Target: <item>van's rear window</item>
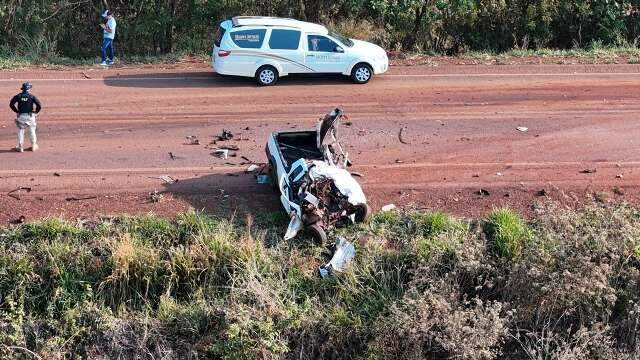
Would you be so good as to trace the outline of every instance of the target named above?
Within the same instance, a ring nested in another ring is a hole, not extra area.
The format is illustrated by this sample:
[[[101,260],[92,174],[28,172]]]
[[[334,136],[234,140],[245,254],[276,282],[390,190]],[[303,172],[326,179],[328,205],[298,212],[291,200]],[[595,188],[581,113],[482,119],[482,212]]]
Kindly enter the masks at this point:
[[[221,42],[224,35],[226,31],[221,25],[218,29],[215,40],[214,44],[216,45],[214,46],[220,47]]]
[[[242,48],[260,48],[264,40],[266,29],[255,29],[251,30],[236,31],[231,33],[231,38],[234,43],[238,46]]]

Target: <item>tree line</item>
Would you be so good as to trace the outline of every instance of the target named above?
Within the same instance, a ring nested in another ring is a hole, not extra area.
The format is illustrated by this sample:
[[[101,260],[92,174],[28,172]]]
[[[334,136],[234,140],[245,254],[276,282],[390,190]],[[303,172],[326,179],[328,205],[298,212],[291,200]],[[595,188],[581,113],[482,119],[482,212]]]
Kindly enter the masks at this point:
[[[202,53],[210,51],[217,25],[220,21],[234,15],[260,15],[281,16],[322,23],[352,36],[374,41],[391,50],[416,51],[444,54],[453,54],[473,50],[498,52],[516,48],[521,49],[554,48],[585,48],[596,44],[604,46],[636,45],[640,34],[640,0],[108,0],[50,0],[3,0],[0,6],[0,47],[4,52],[57,54],[74,58],[93,57],[97,53],[101,35],[98,25],[101,21],[100,14],[106,7],[113,11],[118,21],[116,49],[119,56],[136,55],[160,55],[179,51]]]

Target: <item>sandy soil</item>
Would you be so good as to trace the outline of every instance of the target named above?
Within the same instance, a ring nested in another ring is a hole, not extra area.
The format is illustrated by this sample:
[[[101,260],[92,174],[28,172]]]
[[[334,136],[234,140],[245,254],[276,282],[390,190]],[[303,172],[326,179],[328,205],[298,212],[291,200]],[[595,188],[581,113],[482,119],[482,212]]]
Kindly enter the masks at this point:
[[[16,140],[12,112],[7,107],[0,125],[0,224],[14,221],[23,215],[30,220],[52,215],[72,218],[153,212],[167,217],[190,207],[217,213],[278,210],[280,205],[268,186],[256,184],[255,176],[244,172],[250,162],[265,162],[264,147],[268,134],[276,130],[313,127],[318,117],[335,107],[342,107],[350,117],[350,125],[341,128],[341,135],[374,209],[388,203],[409,207],[446,210],[464,216],[481,215],[497,206],[509,206],[530,213],[542,202],[553,199],[572,206],[595,196],[604,201],[637,201],[640,184],[640,100],[640,65],[478,65],[396,66],[367,85],[357,87],[341,76],[283,78],[276,87],[258,88],[251,79],[218,77],[202,64],[166,66],[66,69],[36,69],[0,72],[0,97],[9,101],[24,80],[31,81],[45,108],[39,119],[40,152],[11,153]],[[236,157],[224,160],[212,156],[210,141],[225,128],[236,135],[229,143],[239,146]],[[186,136],[197,136],[201,145],[187,145]],[[148,193],[161,192],[162,200],[153,203]],[[161,178],[166,174],[179,181],[171,184]],[[397,136],[401,127],[405,144]],[[9,193],[20,187],[31,188]],[[528,127],[525,133],[516,127]]]

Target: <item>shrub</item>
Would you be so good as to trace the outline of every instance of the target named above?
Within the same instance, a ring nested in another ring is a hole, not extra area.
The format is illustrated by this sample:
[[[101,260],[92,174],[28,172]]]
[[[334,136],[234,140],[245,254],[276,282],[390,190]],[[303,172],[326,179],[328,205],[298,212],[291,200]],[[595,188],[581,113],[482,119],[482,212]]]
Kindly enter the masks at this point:
[[[498,256],[510,259],[518,258],[521,254],[525,243],[530,237],[530,232],[527,226],[520,217],[507,208],[494,210],[489,216],[485,224],[485,233],[492,242]]]

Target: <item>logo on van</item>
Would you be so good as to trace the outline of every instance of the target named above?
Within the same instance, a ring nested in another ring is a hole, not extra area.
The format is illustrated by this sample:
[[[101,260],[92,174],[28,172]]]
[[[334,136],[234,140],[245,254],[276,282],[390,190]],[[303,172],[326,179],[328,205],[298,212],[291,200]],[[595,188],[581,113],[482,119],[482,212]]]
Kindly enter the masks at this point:
[[[241,41],[256,42],[260,42],[260,38],[259,34],[234,34],[234,41]]]

